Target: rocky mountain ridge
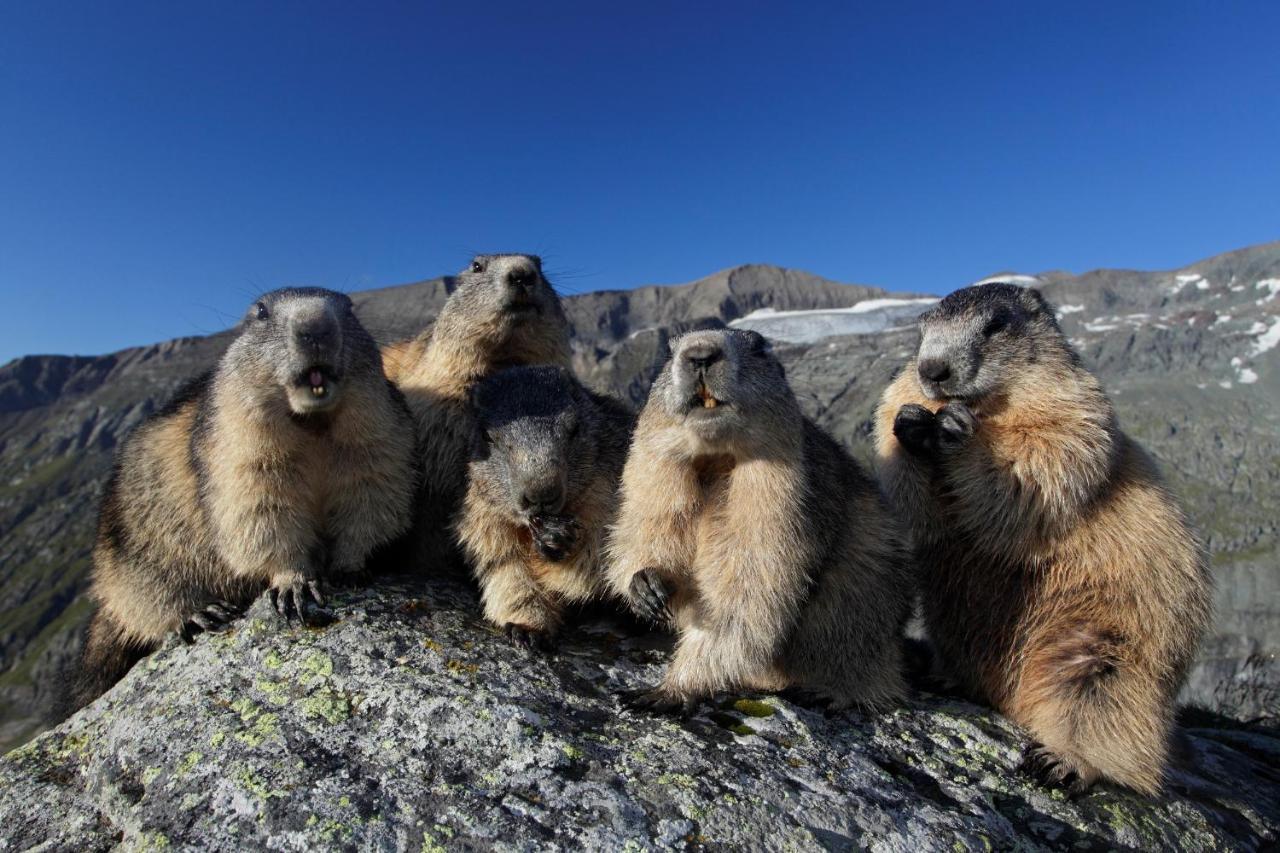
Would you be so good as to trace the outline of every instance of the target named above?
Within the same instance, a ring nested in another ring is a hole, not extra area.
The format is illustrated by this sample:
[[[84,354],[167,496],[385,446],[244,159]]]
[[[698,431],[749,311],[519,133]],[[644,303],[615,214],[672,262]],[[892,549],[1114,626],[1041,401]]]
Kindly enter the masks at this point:
[[[1246,719],[1280,714],[1280,675],[1274,654],[1280,646],[1280,375],[1276,362],[1280,335],[1280,242],[1232,252],[1169,273],[1101,270],[1075,276],[1060,272],[1021,276],[1022,283],[1036,283],[1059,308],[1062,326],[1115,398],[1125,427],[1154,452],[1212,550],[1218,583],[1218,624],[1187,694],[1194,701]],[[46,719],[61,666],[75,653],[87,606],[82,596],[98,496],[119,440],[185,380],[212,365],[231,337],[224,332],[97,356],[24,357],[0,368],[0,747],[24,740]],[[840,284],[801,272],[759,265],[729,269],[688,285],[590,293],[566,297],[577,371],[592,385],[638,403],[644,399],[671,335],[701,319],[769,325],[784,322],[801,333],[781,334],[778,349],[805,410],[866,461],[873,403],[914,344],[909,314],[879,315],[875,329],[841,325],[851,315],[871,316],[868,301],[901,298],[878,288]],[[408,336],[426,326],[453,288],[451,277],[352,295],[362,319],[382,341]]]

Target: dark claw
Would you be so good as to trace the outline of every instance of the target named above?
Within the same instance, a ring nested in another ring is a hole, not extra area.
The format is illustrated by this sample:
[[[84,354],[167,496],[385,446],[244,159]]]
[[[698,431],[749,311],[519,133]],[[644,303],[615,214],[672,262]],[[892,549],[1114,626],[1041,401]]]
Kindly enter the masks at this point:
[[[894,434],[903,448],[914,455],[927,457],[936,453],[938,438],[938,424],[936,415],[920,404],[907,404],[900,408],[895,418],[893,428]]]
[[[806,688],[789,688],[778,693],[781,697],[799,706],[822,713],[827,718],[833,717],[839,712],[833,705],[833,699],[829,696],[814,690]]]
[[[937,418],[939,443],[942,448],[951,449],[957,447],[972,436],[978,428],[978,419],[971,409],[962,402],[953,400],[945,405],[938,413]]]
[[[1080,778],[1070,766],[1047,748],[1042,746],[1033,746],[1026,751],[1018,768],[1019,773],[1031,777],[1044,787],[1063,789],[1071,797],[1077,797],[1087,792],[1092,786]]]
[[[539,553],[543,558],[553,562],[558,562],[568,556],[577,540],[581,525],[572,516],[547,516],[539,516],[531,520],[530,527],[535,545]]]
[[[504,632],[513,645],[521,649],[546,652],[551,649],[550,636],[548,632],[515,623],[508,623],[504,628]]]
[[[667,585],[654,569],[644,569],[634,575],[629,588],[636,611],[642,616],[658,624],[670,623],[674,617],[669,605],[670,592]]]
[[[210,617],[203,613],[198,613],[189,618],[189,624],[193,624],[203,631],[207,632],[211,632],[215,631],[222,626],[221,622]]]
[[[300,581],[280,587],[270,588],[271,601],[276,610],[287,620],[296,618],[305,624],[311,626],[323,625],[332,622],[332,618],[326,618],[329,614],[317,613],[311,601],[320,607],[325,606],[318,580]]]
[[[623,705],[636,711],[668,715],[674,715],[686,718],[692,715],[697,708],[699,703],[696,697],[671,693],[661,688],[626,691],[620,696]]]
[[[795,704],[806,707],[822,709],[829,708],[832,702],[831,698],[811,689],[805,688],[790,688],[780,691],[779,695]]]
[[[178,631],[179,637],[187,644],[194,642],[195,636],[201,632],[215,633],[226,629],[230,623],[243,612],[243,608],[225,601],[219,601],[205,607],[205,609],[194,614],[187,619]]]

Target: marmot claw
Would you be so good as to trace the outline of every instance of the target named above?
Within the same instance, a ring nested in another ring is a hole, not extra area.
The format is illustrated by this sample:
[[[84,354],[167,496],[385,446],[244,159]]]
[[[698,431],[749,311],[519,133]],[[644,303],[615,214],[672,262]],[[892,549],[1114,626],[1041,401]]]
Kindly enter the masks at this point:
[[[1069,797],[1077,797],[1087,792],[1092,785],[1080,777],[1067,761],[1043,745],[1034,745],[1026,750],[1017,771],[1032,778],[1046,787],[1063,789]]]
[[[655,569],[644,569],[634,575],[629,587],[634,609],[641,615],[658,624],[670,623],[674,617],[669,605],[670,591]]]
[[[550,634],[543,630],[516,623],[507,623],[504,627],[504,632],[513,645],[521,649],[546,652],[550,651],[552,646]]]
[[[183,642],[189,644],[194,642],[195,635],[205,632],[216,633],[228,627],[231,622],[243,613],[243,607],[226,601],[219,601],[209,605],[187,618],[177,632]]]
[[[945,405],[937,414],[938,435],[940,446],[944,448],[954,448],[972,436],[978,428],[978,419],[972,410],[962,402],[954,400]]]
[[[568,556],[577,540],[581,526],[574,517],[566,515],[544,515],[535,517],[529,524],[535,546],[542,557],[553,562],[558,562]]]
[[[899,443],[909,452],[915,455],[926,456],[936,451],[938,426],[936,415],[924,406],[917,404],[907,404],[900,408],[894,420],[893,432]]]
[[[683,717],[690,717],[699,705],[698,699],[692,696],[672,693],[662,688],[625,691],[620,697],[623,705],[637,711],[664,714],[672,714]]]
[[[305,624],[314,623],[311,602],[320,607],[324,607],[325,603],[318,580],[308,580],[298,577],[297,579],[288,581],[272,586],[269,591],[272,604],[279,613],[288,620],[296,617]]]

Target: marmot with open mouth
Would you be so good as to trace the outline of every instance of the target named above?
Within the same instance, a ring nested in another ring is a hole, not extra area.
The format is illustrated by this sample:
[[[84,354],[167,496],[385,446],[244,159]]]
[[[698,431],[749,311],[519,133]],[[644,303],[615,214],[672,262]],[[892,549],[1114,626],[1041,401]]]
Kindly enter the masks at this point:
[[[344,294],[316,288],[289,288],[268,293],[251,306],[216,370],[192,383],[136,429],[122,445],[100,509],[90,594],[96,603],[72,700],[78,708],[106,690],[173,631],[188,639],[199,631],[221,629],[250,599],[268,588],[282,614],[303,616],[313,600],[320,604],[322,578],[360,572],[372,551],[409,530],[416,475],[412,419],[403,398],[383,375],[380,353]]]
[[[699,700],[725,690],[795,691],[831,707],[883,708],[904,699],[902,630],[908,615],[913,578],[903,535],[889,514],[875,483],[834,440],[802,414],[780,363],[760,334],[740,329],[689,332],[673,342],[671,358],[656,381],[638,423],[622,478],[622,504],[608,546],[610,586],[639,613],[674,627],[678,645],[661,686],[629,698],[635,706],[657,710],[691,710]]]

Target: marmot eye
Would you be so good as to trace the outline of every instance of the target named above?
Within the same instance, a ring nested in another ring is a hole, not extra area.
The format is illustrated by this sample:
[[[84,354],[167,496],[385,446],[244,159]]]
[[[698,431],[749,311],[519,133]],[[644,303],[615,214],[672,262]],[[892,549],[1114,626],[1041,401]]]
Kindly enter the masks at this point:
[[[480,273],[484,271],[484,264],[477,260],[472,262],[470,268],[472,273]]]
[[[983,329],[983,335],[989,337],[1005,329],[1008,325],[1008,319],[1002,316],[997,316],[990,320]]]
[[[264,303],[259,302],[256,306],[256,316],[258,320],[263,321],[267,320],[269,316],[268,310]]]

